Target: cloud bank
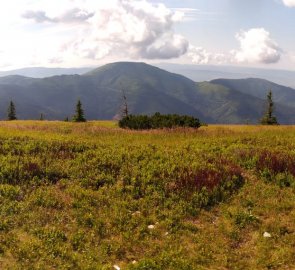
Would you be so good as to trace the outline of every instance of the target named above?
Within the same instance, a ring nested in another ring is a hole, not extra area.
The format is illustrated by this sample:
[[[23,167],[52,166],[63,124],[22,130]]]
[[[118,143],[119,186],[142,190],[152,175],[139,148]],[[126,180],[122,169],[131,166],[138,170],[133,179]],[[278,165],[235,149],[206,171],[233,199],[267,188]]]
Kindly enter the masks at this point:
[[[72,9],[59,16],[53,17],[48,17],[45,11],[34,11],[30,10],[23,14],[24,18],[33,20],[38,23],[62,23],[87,22],[87,27],[81,31],[76,40],[62,47],[67,50],[71,49],[75,53],[88,58],[95,59],[99,59],[113,54],[121,56],[127,56],[136,59],[166,59],[177,58],[185,54],[190,44],[183,36],[175,34],[174,29],[174,24],[181,19],[181,13],[173,11],[162,4],[152,4],[146,1],[134,1],[120,0],[114,5],[100,8],[91,12],[84,9],[78,8]]]
[[[283,53],[279,46],[273,39],[268,31],[263,28],[254,28],[232,34],[232,42],[236,38],[238,42],[236,50],[218,51],[218,45],[215,51],[210,51],[196,41],[194,45],[182,35],[176,32],[176,25],[181,22],[190,23],[198,23],[199,16],[206,16],[210,13],[191,8],[170,8],[160,3],[154,4],[146,0],[110,0],[106,1],[88,0],[60,0],[58,10],[55,1],[39,0],[23,0],[22,5],[17,5],[19,16],[19,25],[33,30],[26,32],[21,28],[16,36],[13,28],[2,27],[6,37],[0,44],[0,48],[17,61],[28,63],[32,59],[39,65],[49,65],[70,63],[76,65],[82,63],[86,65],[96,64],[100,59],[104,62],[123,60],[165,60],[179,58],[183,62],[192,62],[198,64],[222,64],[255,63],[269,64],[276,63],[280,60]],[[285,0],[286,4],[291,5],[295,1]],[[13,11],[16,2],[10,6]],[[3,16],[7,13],[0,11]],[[22,45],[19,49],[20,39]],[[15,22],[9,25],[17,25]]]
[[[295,0],[282,0],[285,5],[289,7],[295,7]]]

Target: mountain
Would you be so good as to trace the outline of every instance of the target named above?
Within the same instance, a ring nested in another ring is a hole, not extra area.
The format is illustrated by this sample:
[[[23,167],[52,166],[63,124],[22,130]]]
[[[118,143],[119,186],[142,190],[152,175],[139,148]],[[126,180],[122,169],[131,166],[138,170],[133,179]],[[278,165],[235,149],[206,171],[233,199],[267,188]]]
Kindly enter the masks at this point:
[[[234,80],[224,79],[219,79],[210,81],[215,84],[222,85],[228,88],[260,98],[264,99],[271,88],[273,95],[273,100],[278,103],[293,107],[295,108],[295,90],[289,87],[286,87],[266,80],[253,78],[247,79],[238,79]]]
[[[210,116],[216,123],[231,124],[245,124],[247,123],[254,124],[258,123],[266,108],[266,103],[265,98],[261,99],[251,95],[241,92],[235,90],[225,86],[213,83],[204,82],[202,83],[198,83],[199,93],[202,93],[202,101],[200,107],[203,113]],[[275,113],[280,123],[285,124],[291,124],[295,123],[293,115],[295,108],[282,104],[276,102]]]
[[[186,103],[180,99],[168,94],[170,85],[176,93],[181,90],[185,92],[186,86],[190,89],[194,89],[195,83],[179,75],[174,75],[169,73],[142,63],[117,63],[104,66],[82,76],[76,75],[67,75],[57,76],[41,79],[34,79],[18,76],[12,76],[0,78],[0,109],[0,118],[5,117],[5,106],[11,98],[15,103],[19,117],[27,119],[32,118],[38,118],[42,112],[47,119],[62,119],[73,114],[73,109],[78,98],[81,98],[88,119],[112,119],[120,110],[122,94],[122,87],[126,88],[126,93],[128,97],[128,101],[131,111],[138,113],[151,113],[158,111],[165,113],[173,112],[194,115],[203,116],[201,112]],[[31,109],[25,110],[22,106],[26,108],[37,108],[33,105],[38,103],[41,107],[36,111],[32,112]]]
[[[16,106],[17,114],[20,119],[38,119],[42,112],[46,119],[62,119],[72,116],[77,100],[81,99],[87,119],[112,119],[119,113],[122,105],[122,90],[126,94],[130,112],[136,114],[149,114],[157,112],[164,113],[173,113],[193,115],[208,123],[256,123],[261,118],[265,105],[265,96],[262,98],[237,90],[233,87],[226,86],[215,82],[209,82],[197,83],[181,75],[168,72],[159,68],[142,63],[120,62],[106,65],[88,72],[82,75],[63,75],[39,79],[20,76],[10,76],[0,78],[0,118],[5,118],[8,101],[13,100]],[[295,113],[295,108],[282,104],[276,104],[276,114],[280,123],[294,123],[292,117]]]
[[[234,79],[259,78],[274,82],[280,85],[284,85],[295,88],[295,71],[285,70],[242,67],[234,66],[212,65],[181,64],[167,63],[159,63],[154,66],[170,72],[180,74],[196,82],[209,81],[221,78]],[[0,77],[12,75],[17,75],[34,78],[43,78],[62,75],[74,75],[76,74],[81,75],[94,69],[90,67],[74,68],[56,68],[34,67],[29,68],[25,68],[7,71],[0,71]]]
[[[8,75],[10,76],[0,77],[0,84],[9,85],[17,85],[21,86],[33,84],[31,83],[36,82],[40,79],[31,78],[19,75]]]
[[[38,78],[43,78],[52,76],[65,75],[74,75],[76,74],[81,75],[93,69],[89,67],[81,68],[55,68],[35,67],[31,67],[29,68],[25,68],[13,70],[5,71],[0,71],[0,77],[8,76],[13,75],[18,75],[27,77]]]
[[[204,81],[209,81],[221,78],[234,79],[259,78],[271,81],[281,85],[284,85],[295,88],[295,71],[274,69],[253,68],[245,67],[232,66],[214,65],[193,65],[183,64],[161,63],[155,65],[158,67],[174,73],[180,74],[197,82]]]

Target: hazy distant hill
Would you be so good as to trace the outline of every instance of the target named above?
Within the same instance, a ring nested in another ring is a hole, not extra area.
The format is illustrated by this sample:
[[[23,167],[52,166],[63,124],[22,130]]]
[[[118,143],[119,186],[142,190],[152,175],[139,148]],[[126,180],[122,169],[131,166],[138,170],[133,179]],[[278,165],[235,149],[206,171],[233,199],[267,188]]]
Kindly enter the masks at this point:
[[[265,105],[265,96],[258,97],[249,92],[245,93],[233,87],[228,87],[221,84],[207,82],[197,83],[183,76],[176,74],[142,63],[121,62],[106,65],[81,75],[67,75],[57,76],[41,79],[35,79],[18,76],[0,77],[0,117],[5,118],[7,105],[10,99],[15,102],[19,119],[38,119],[42,112],[47,119],[62,119],[72,116],[77,99],[81,98],[87,119],[111,119],[119,113],[122,102],[122,88],[125,92],[128,100],[130,112],[136,114],[149,114],[154,112],[187,114],[195,116],[209,123],[256,123],[262,115]],[[281,123],[294,123],[293,118],[295,114],[295,109],[279,103],[276,106],[276,113]]]
[[[279,84],[295,88],[295,71],[255,68],[232,66],[210,65],[183,64],[163,63],[155,64],[155,66],[170,72],[180,74],[196,82],[209,81],[221,78],[234,79],[257,78],[265,79]],[[33,67],[30,68],[26,68],[7,71],[0,71],[0,77],[12,75],[17,75],[35,78],[42,78],[63,75],[74,75],[76,74],[81,75],[94,69],[90,67],[78,68],[55,68]]]
[[[273,98],[276,102],[290,106],[295,107],[295,91],[293,88],[282,86],[266,80],[253,78],[247,79],[239,79],[235,80],[223,79],[219,79],[211,81],[213,83],[218,84],[243,93],[246,93],[259,98],[266,98],[267,92],[271,89],[273,93]]]
[[[198,65],[176,64],[157,64],[156,66],[164,69],[168,71],[180,74],[189,78],[197,82],[204,81],[209,81],[220,78],[235,79],[255,78],[259,78],[271,81],[281,85],[289,86],[295,88],[295,71],[255,68],[233,66],[205,65]]]
[[[0,77],[12,75],[17,75],[35,78],[43,78],[52,76],[63,75],[71,75],[78,74],[80,75],[85,73],[91,70],[93,68],[88,67],[82,68],[54,68],[36,67],[32,67],[30,68],[25,68],[7,71],[0,71]]]

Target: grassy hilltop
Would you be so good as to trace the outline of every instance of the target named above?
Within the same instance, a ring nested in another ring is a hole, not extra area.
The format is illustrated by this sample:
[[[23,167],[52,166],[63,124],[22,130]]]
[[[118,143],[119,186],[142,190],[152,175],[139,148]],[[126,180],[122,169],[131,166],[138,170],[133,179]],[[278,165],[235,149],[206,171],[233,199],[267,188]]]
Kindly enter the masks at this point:
[[[115,122],[92,122],[77,124],[63,122],[29,121],[0,122],[0,269],[115,269],[114,264],[123,269],[144,270],[176,269],[295,269],[295,127],[225,126],[202,127],[198,130],[183,130],[131,131],[118,129]]]

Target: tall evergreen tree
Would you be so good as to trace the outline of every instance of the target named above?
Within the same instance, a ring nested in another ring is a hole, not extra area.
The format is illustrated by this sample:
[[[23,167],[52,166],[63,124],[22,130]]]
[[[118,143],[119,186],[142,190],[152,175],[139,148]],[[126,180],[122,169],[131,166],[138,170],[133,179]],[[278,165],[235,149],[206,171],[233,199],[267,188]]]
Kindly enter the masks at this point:
[[[14,105],[13,101],[10,101],[7,113],[7,118],[10,122],[12,120],[17,120],[16,113],[15,105]]]
[[[44,116],[42,112],[40,115],[40,119],[38,120],[43,121],[44,120]]]
[[[84,116],[84,111],[82,107],[82,104],[80,100],[79,99],[76,105],[76,109],[75,112],[76,112],[74,116],[73,117],[73,122],[86,122],[86,120]]]
[[[272,99],[272,91],[270,90],[267,96],[267,109],[263,118],[261,119],[260,123],[263,125],[278,125],[277,119],[276,118],[273,114],[274,110],[274,103]]]

